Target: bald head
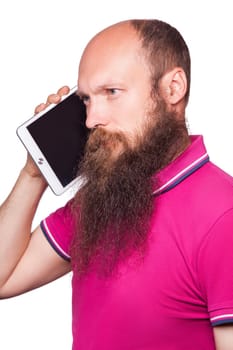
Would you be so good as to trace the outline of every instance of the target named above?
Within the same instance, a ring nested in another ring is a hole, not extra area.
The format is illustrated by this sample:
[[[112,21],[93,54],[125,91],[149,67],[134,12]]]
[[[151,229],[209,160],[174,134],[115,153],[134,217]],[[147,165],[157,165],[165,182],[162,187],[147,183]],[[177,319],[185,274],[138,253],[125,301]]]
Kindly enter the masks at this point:
[[[80,63],[80,72],[84,67],[84,63],[90,63],[92,66],[98,63],[98,59],[102,59],[106,63],[108,61],[120,56],[126,57],[130,50],[136,58],[141,58],[141,62],[146,65],[151,74],[151,83],[152,91],[158,92],[159,83],[164,74],[176,67],[180,67],[184,72],[187,83],[185,97],[186,104],[188,102],[190,86],[190,57],[188,48],[182,36],[175,28],[164,22],[157,20],[129,20],[114,24],[98,33],[88,44],[85,49]]]
[[[125,21],[113,25],[105,29],[92,38],[86,47],[81,58],[79,69],[79,75],[82,79],[82,76],[94,76],[94,72],[96,74],[98,69],[103,78],[105,74],[110,75],[114,78],[113,73],[113,69],[114,67],[119,69],[121,64],[132,61],[139,58],[140,47],[139,38],[130,21]]]
[[[115,45],[120,49],[122,45],[127,45],[128,42],[128,45],[132,39],[134,41],[139,39],[136,32],[131,23],[131,21],[124,21],[112,25],[104,29],[93,37],[87,45],[84,51],[83,55],[86,55],[89,50],[94,49],[104,48],[111,50]]]
[[[104,30],[98,34],[90,41],[85,50],[81,59],[79,69],[78,90],[80,95],[86,104],[87,110],[87,119],[86,123],[89,128],[93,128],[101,125],[112,131],[119,130],[133,133],[135,129],[141,127],[141,119],[145,116],[150,95],[151,85],[150,79],[151,77],[150,72],[146,63],[140,52],[141,45],[136,31],[132,26],[129,21],[116,24]],[[120,114],[122,121],[118,120]]]

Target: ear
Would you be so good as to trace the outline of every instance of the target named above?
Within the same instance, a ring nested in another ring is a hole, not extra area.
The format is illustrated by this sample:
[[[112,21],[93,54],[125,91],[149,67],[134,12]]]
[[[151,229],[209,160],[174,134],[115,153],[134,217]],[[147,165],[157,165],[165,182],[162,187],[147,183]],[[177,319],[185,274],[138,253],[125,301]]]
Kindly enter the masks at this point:
[[[164,74],[165,75],[161,78],[160,85],[160,90],[166,102],[171,105],[174,105],[180,102],[184,97],[187,90],[187,81],[185,73],[182,68],[178,67],[176,67],[170,71]]]

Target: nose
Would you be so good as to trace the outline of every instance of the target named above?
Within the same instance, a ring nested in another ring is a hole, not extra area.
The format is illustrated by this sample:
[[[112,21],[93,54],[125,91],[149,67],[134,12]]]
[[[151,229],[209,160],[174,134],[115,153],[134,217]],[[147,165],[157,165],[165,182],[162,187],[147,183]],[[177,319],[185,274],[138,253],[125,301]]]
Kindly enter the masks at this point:
[[[104,107],[101,103],[97,103],[97,101],[92,101],[94,100],[90,101],[86,107],[86,127],[90,129],[96,128],[98,126],[106,126],[107,124],[106,111],[104,111]]]

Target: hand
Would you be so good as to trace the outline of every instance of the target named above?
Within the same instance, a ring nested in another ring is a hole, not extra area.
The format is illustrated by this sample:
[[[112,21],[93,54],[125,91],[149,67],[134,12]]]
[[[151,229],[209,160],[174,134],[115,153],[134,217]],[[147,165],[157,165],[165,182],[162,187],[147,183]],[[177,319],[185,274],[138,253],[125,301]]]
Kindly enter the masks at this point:
[[[58,90],[56,94],[52,94],[48,96],[46,103],[42,103],[38,105],[35,109],[35,114],[36,114],[42,111],[47,108],[50,104],[58,104],[61,100],[62,96],[66,95],[69,93],[70,89],[68,86],[63,86]],[[32,177],[42,177],[42,175],[37,166],[34,162],[29,154],[27,156],[27,160],[23,170]]]
[[[70,90],[71,89],[67,86],[63,86],[58,90],[56,94],[52,94],[48,96],[46,103],[42,103],[38,105],[35,109],[35,114],[36,114],[42,111],[46,108],[51,104],[56,104],[60,102],[62,97],[63,96],[68,94]]]

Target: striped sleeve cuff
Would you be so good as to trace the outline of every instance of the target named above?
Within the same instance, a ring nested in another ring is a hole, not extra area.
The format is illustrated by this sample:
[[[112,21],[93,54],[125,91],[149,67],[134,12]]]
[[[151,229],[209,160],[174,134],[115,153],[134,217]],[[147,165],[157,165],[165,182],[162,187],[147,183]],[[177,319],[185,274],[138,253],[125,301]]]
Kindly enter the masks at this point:
[[[71,260],[71,256],[66,253],[55,239],[50,230],[46,222],[46,220],[42,220],[44,221],[41,221],[40,226],[42,230],[43,233],[48,241],[52,247],[56,252],[59,256],[61,256],[64,260],[69,261]]]
[[[216,316],[210,318],[210,321],[212,326],[216,326],[220,325],[233,323],[233,313],[228,313],[230,314],[224,314]]]

